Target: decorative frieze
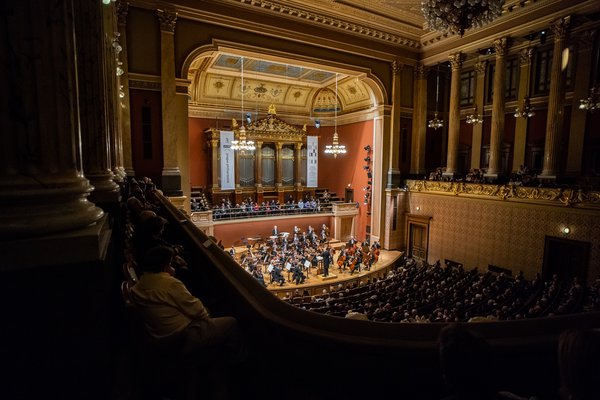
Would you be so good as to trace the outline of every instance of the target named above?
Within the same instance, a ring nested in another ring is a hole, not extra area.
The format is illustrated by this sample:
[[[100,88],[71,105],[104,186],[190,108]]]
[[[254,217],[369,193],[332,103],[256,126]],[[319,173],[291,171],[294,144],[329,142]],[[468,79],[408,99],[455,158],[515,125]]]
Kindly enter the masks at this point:
[[[522,202],[536,202],[547,205],[549,203],[558,206],[566,206],[584,208],[600,208],[600,191],[585,191],[581,189],[557,188],[530,187],[511,185],[478,184],[472,183],[417,180],[407,180],[406,183],[410,192],[425,192],[449,194],[460,196],[477,197],[509,201]]]

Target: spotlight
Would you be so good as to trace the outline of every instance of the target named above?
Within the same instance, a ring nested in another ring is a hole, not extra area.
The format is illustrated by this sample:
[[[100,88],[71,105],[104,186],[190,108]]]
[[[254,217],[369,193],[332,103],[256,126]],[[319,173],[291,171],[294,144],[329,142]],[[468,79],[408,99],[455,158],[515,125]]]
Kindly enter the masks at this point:
[[[368,181],[367,183],[368,185],[372,185],[372,181]]]
[[[540,44],[545,44],[546,40],[547,32],[544,30],[540,32]]]
[[[318,118],[315,122],[315,126],[317,129],[321,127],[320,126],[321,124],[319,119]]]
[[[370,156],[366,156],[368,157],[364,158],[365,163],[366,162],[370,162],[371,160]]]
[[[363,168],[363,169],[368,171],[370,167],[367,165],[366,164]]]
[[[364,148],[364,150],[369,151],[371,151],[371,149],[370,145],[366,145]]]
[[[252,120],[251,117],[251,113],[248,112],[246,115],[246,120],[247,124],[251,124]]]
[[[369,172],[368,171],[367,176],[370,180],[372,178],[372,174],[373,173]]]

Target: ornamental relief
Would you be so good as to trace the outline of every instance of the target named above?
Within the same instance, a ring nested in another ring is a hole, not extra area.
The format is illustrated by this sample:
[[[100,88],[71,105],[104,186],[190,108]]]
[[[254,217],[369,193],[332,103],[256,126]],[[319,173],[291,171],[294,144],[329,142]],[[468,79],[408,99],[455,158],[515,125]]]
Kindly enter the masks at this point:
[[[551,202],[557,205],[571,206],[587,208],[591,207],[595,208],[600,206],[600,192],[596,191],[585,191],[581,189],[557,188],[528,187],[509,185],[476,184],[459,182],[422,181],[407,180],[407,184],[409,191],[418,192],[437,192],[450,193],[455,195],[482,196],[493,197],[501,200],[520,201],[530,201]]]

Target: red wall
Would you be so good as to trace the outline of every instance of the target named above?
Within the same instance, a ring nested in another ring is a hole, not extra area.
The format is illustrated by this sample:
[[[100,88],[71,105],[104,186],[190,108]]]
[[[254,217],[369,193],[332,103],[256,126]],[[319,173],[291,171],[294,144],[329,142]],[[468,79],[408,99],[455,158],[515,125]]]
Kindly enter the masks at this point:
[[[317,235],[320,235],[322,224],[326,224],[333,235],[333,230],[332,217],[320,215],[312,217],[306,217],[290,216],[290,219],[254,220],[250,219],[246,220],[235,220],[230,223],[214,226],[214,236],[226,247],[243,245],[244,238],[253,237],[261,237],[264,239],[268,239],[272,232],[273,226],[277,224],[279,232],[288,232],[292,235],[294,226],[298,226],[302,232],[307,232],[309,224],[313,227]]]
[[[190,166],[190,178],[191,186],[208,187],[211,170],[209,163],[210,150],[207,143],[203,130],[209,128],[217,126],[215,119],[189,118],[189,144]]]

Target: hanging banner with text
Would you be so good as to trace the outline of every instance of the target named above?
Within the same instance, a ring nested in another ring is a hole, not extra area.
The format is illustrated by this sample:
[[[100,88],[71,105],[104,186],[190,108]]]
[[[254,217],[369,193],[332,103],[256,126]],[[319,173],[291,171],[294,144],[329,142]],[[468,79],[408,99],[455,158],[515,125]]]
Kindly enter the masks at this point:
[[[234,151],[231,147],[231,143],[234,139],[234,131],[220,131],[220,170],[221,190],[231,190],[235,189],[235,180]]]
[[[318,136],[307,136],[307,180],[306,187],[318,187]]]

